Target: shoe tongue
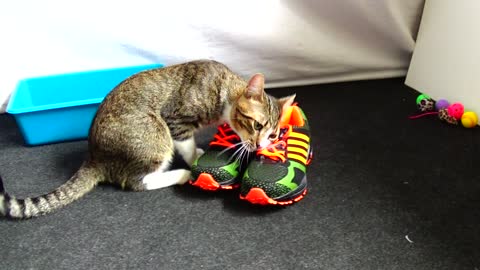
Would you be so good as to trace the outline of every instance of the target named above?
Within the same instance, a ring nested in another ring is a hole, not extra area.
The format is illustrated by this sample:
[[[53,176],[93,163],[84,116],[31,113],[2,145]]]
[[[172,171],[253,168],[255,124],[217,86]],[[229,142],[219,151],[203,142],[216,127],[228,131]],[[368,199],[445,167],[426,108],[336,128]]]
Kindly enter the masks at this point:
[[[304,121],[300,108],[294,105],[287,108],[287,109],[282,112],[281,120],[280,121],[280,125],[285,125],[302,126],[305,124]]]

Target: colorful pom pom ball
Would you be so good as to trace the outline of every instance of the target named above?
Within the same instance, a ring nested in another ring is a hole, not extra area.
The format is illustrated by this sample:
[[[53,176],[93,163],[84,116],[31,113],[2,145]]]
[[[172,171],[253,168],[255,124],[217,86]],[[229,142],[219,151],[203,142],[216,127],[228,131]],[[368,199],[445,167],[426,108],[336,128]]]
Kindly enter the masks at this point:
[[[461,120],[462,125],[466,128],[471,128],[475,127],[478,123],[478,118],[476,114],[473,112],[470,111],[466,112],[462,115]]]
[[[448,112],[448,114],[458,120],[460,120],[462,116],[464,113],[464,106],[460,103],[453,103],[447,108]]]
[[[422,94],[417,97],[416,102],[418,110],[422,112],[426,112],[433,111],[435,107],[435,101],[428,96],[424,94]]]
[[[421,94],[417,97],[416,102],[416,103],[418,106],[421,102],[421,100],[426,99],[431,99],[428,95],[422,94]]]
[[[448,110],[446,109],[441,109],[440,111],[439,109],[438,115],[439,119],[443,121],[446,121],[447,123],[457,125],[458,123],[458,122],[453,116],[449,115]]]
[[[442,109],[446,109],[450,105],[448,101],[444,99],[439,99],[436,103],[436,105],[435,103],[436,110],[440,111]]]

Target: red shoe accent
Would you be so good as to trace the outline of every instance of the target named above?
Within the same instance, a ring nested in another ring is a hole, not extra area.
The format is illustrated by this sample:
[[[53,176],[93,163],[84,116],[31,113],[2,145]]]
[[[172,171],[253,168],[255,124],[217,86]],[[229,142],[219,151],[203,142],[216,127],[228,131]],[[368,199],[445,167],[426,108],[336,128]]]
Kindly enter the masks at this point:
[[[291,200],[285,201],[276,201],[270,198],[263,190],[264,189],[257,188],[253,188],[248,192],[249,193],[245,196],[240,195],[240,199],[246,200],[253,204],[268,205],[289,205],[299,201],[303,199],[307,192],[307,188],[297,197]]]
[[[193,185],[205,190],[214,191],[220,189],[220,184],[214,180],[214,179],[210,174],[206,173],[201,173],[195,182],[191,181],[189,182]]]
[[[311,162],[313,158],[313,151],[311,152],[310,153],[308,157],[308,159],[306,163],[307,166],[310,165]]]
[[[292,201],[297,202],[304,198],[304,197],[307,193],[307,189],[305,189],[300,196],[297,197]]]
[[[267,195],[262,189],[258,188],[252,188],[245,197],[241,197],[241,199],[244,199],[248,201],[253,204],[267,205],[270,204],[276,204],[278,203],[274,200],[268,197]]]

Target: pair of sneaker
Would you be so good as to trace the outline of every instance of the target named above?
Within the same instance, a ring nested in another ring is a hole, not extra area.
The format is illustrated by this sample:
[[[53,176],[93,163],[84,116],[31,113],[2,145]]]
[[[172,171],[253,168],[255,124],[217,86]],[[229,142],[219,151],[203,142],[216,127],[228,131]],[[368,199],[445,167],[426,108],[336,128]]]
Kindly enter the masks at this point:
[[[269,205],[287,205],[299,201],[305,196],[307,189],[306,169],[312,158],[312,150],[310,144],[310,130],[307,118],[299,106],[293,105],[283,112],[280,122],[281,128],[280,135],[277,140],[266,147],[249,154],[245,159],[240,156],[244,154],[239,136],[226,124],[218,126],[218,130],[205,153],[194,162],[191,169],[192,175],[191,184],[205,190],[211,191],[240,188],[240,198],[254,204]]]

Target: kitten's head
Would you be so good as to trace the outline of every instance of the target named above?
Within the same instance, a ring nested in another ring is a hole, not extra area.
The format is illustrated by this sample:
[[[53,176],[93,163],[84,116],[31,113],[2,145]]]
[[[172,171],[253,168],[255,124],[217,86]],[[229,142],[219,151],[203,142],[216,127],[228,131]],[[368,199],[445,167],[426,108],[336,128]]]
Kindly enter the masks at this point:
[[[230,118],[231,122],[231,126],[245,144],[249,151],[253,151],[260,147],[265,147],[278,137],[280,131],[279,123],[281,115],[283,109],[292,105],[295,95],[281,98],[278,99],[269,95],[264,92],[264,76],[261,74],[256,74],[250,80],[244,92],[232,106]]]

